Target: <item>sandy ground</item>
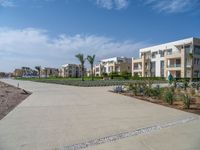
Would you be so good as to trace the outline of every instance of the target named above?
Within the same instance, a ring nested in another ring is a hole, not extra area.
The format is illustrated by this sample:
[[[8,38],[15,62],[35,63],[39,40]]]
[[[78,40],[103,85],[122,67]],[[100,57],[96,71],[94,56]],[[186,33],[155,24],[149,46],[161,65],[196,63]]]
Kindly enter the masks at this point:
[[[15,87],[0,81],[0,120],[5,116],[12,110],[20,103],[30,95],[30,94],[25,93],[22,89],[18,88]]]

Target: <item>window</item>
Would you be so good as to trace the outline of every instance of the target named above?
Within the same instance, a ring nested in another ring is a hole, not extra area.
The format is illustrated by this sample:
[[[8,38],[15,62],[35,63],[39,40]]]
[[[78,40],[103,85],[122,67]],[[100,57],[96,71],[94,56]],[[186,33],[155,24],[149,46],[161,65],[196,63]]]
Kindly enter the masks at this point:
[[[200,46],[194,46],[194,54],[199,55],[200,55]]]
[[[134,69],[138,69],[139,68],[137,63],[135,64],[134,65]]]
[[[151,62],[151,69],[155,69],[155,62]]]
[[[194,64],[197,64],[197,60],[198,59],[194,58]]]
[[[152,54],[152,58],[156,58],[157,52],[153,52]]]
[[[176,65],[180,65],[181,63],[181,59],[176,59]]]
[[[172,53],[172,49],[167,49],[166,52],[167,50],[167,55],[171,55]]]
[[[96,72],[99,72],[99,68],[96,68]]]
[[[160,57],[164,57],[164,51],[160,50],[159,51]]]
[[[164,69],[164,61],[161,61],[161,69]]]
[[[186,45],[185,48],[186,53],[190,53],[191,47],[190,45]]]

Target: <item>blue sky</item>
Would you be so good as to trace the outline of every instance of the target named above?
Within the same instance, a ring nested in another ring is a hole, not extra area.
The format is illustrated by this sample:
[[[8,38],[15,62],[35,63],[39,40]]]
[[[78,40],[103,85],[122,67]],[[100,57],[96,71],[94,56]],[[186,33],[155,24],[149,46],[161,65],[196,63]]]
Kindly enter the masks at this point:
[[[163,43],[189,37],[200,37],[200,12],[198,9],[200,5],[200,0],[0,0],[0,71],[11,71],[15,68],[26,66],[34,67],[36,65],[58,67],[63,64],[68,63],[79,63],[74,56],[77,53],[92,54],[96,54],[98,60],[109,57],[116,56],[121,56],[138,57],[138,49],[151,45]]]

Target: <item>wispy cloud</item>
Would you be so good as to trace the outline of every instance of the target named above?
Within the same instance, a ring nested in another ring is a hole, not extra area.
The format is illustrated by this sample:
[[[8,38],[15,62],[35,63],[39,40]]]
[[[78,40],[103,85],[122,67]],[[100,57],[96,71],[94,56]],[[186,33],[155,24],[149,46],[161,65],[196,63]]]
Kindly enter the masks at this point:
[[[198,7],[200,3],[200,1],[198,0],[141,0],[145,5],[149,5],[150,6],[155,10],[159,12],[170,13],[176,13],[187,12],[192,10]]]
[[[13,1],[11,0],[0,0],[0,6],[3,7],[14,7],[15,5]]]
[[[1,71],[8,71],[21,66],[27,66],[34,67],[35,65],[50,66],[57,67],[63,64],[68,63],[78,63],[77,59],[73,56],[78,53],[89,54],[96,54],[98,60],[105,58],[116,56],[127,56],[129,57],[134,56],[138,56],[138,52],[139,48],[149,45],[148,43],[131,41],[127,40],[123,41],[118,41],[112,38],[102,36],[92,35],[80,35],[78,34],[73,36],[65,35],[67,34],[60,35],[55,38],[50,37],[47,31],[38,29],[30,28],[22,29],[20,30],[18,29],[0,28],[0,65]]]
[[[127,7],[129,4],[129,0],[96,0],[96,4],[103,8],[110,10],[113,9],[119,9],[117,10],[122,9],[127,8]]]

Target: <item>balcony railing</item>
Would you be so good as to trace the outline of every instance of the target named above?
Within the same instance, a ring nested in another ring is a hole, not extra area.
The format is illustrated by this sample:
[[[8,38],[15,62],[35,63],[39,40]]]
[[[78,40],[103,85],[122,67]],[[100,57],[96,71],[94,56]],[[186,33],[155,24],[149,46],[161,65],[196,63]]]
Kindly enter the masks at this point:
[[[181,64],[172,64],[168,65],[168,68],[172,68],[181,67]]]
[[[141,70],[143,68],[139,67],[135,67],[132,69],[137,70]]]
[[[177,51],[175,52],[167,52],[166,55],[172,55],[181,54],[181,53]]]

